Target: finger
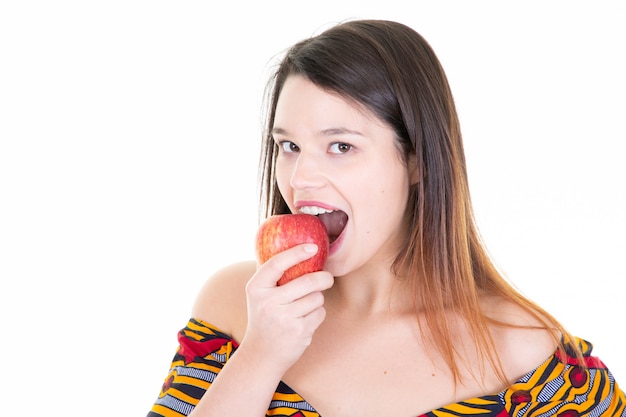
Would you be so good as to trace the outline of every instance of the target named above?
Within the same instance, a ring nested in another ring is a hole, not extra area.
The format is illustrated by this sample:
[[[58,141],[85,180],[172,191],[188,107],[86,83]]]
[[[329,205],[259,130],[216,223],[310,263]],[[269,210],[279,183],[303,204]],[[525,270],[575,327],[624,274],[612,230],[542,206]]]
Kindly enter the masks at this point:
[[[311,311],[307,314],[292,321],[291,330],[287,333],[292,339],[309,340],[304,343],[308,345],[314,334],[326,317],[326,309],[322,306]]]
[[[314,244],[309,243],[295,246],[277,254],[272,257],[259,267],[256,282],[259,286],[266,287],[274,287],[285,271],[291,267],[311,257],[317,253],[318,247]]]
[[[326,316],[326,311],[324,307],[319,307],[308,314],[301,319],[305,322],[304,327],[308,330],[304,330],[308,333],[308,338],[312,338],[317,328],[321,325],[324,320]]]
[[[318,271],[311,273],[305,274],[281,286],[283,297],[288,302],[299,299],[313,292],[320,292],[329,289],[334,283],[334,278],[331,273],[324,271]]]
[[[306,316],[318,309],[324,305],[324,296],[322,292],[318,291],[307,294],[294,301],[288,305],[285,312],[290,316],[296,318],[301,318]]]

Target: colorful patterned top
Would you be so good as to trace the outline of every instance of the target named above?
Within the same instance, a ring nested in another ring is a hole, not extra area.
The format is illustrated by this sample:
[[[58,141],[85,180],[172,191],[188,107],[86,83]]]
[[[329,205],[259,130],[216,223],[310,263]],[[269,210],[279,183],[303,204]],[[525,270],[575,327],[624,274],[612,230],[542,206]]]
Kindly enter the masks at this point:
[[[581,339],[577,339],[583,349],[587,370],[581,368],[573,357],[556,353],[537,368],[518,380],[510,388],[498,393],[470,399],[434,410],[417,417],[456,417],[463,416],[504,417],[554,416],[567,417],[587,416],[604,417],[626,417],[626,398],[609,371],[597,357],[591,356],[592,345]],[[185,328],[180,331],[178,337],[180,345],[173,359],[170,371],[159,395],[147,417],[173,417],[188,416],[224,365],[235,351],[238,345],[231,337],[205,322],[191,319]],[[267,416],[282,417],[320,417],[311,405],[284,383],[280,383],[268,408]]]

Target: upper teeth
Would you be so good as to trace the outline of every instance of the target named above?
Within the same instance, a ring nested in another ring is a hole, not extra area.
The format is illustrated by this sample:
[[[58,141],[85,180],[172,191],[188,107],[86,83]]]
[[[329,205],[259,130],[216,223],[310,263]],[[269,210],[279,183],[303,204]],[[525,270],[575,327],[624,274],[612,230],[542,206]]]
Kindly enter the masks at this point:
[[[306,214],[316,215],[333,212],[335,210],[331,210],[316,206],[304,206],[299,208],[299,212]]]

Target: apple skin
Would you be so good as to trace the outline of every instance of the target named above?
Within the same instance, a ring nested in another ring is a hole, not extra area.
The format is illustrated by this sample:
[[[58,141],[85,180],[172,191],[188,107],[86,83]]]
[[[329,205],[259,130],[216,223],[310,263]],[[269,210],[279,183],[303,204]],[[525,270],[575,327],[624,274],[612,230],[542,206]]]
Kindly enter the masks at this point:
[[[326,227],[322,221],[313,215],[297,213],[299,214],[287,214],[270,216],[259,227],[256,237],[256,252],[258,260],[262,264],[276,254],[297,245],[307,243],[314,243],[319,247],[316,254],[286,270],[276,284],[282,285],[304,274],[322,270],[328,257],[329,243]]]

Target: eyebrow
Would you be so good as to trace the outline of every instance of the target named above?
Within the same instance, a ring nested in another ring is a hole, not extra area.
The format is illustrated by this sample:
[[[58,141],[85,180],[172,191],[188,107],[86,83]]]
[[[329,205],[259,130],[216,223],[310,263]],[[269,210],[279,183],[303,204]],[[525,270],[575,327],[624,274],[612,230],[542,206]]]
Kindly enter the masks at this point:
[[[364,136],[361,132],[342,127],[337,127],[320,130],[319,134],[322,136],[333,136],[347,134],[351,135]],[[273,128],[271,133],[274,134],[288,135],[286,130],[279,127]]]

